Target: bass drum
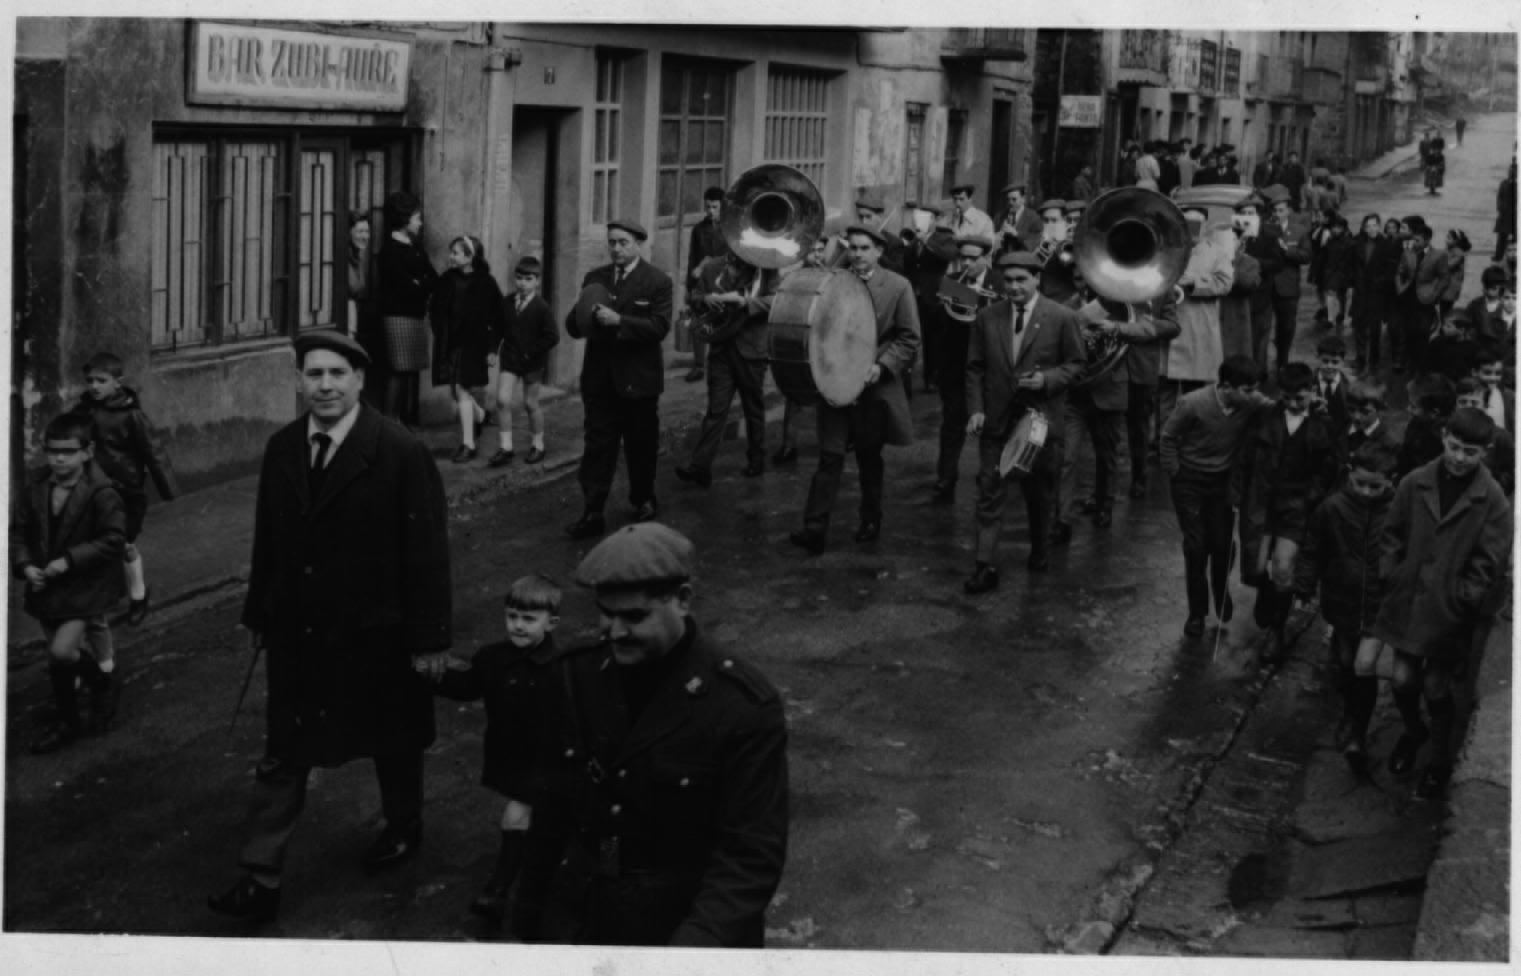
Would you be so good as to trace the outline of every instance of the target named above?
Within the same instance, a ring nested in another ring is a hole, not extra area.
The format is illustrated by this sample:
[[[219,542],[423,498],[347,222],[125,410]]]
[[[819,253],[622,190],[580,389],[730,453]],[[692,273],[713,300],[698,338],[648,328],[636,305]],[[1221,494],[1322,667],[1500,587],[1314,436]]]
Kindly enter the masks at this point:
[[[865,388],[867,375],[876,358],[877,344],[875,312],[866,285],[851,271],[801,268],[782,279],[768,319],[768,349],[773,376],[779,390],[790,399],[806,403],[820,398],[838,408],[853,404]]]

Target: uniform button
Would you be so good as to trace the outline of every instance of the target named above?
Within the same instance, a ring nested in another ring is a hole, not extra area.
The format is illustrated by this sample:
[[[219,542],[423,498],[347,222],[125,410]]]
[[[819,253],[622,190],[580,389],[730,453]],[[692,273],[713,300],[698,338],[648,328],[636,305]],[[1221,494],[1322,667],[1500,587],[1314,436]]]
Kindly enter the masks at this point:
[[[611,814],[615,815],[619,815],[621,812],[621,804],[613,804],[610,809]]]
[[[625,779],[627,776],[627,769],[620,769],[617,774],[620,779]]]
[[[565,758],[573,758],[575,754],[575,750],[572,748],[567,748],[565,751]]]
[[[679,786],[685,787],[690,784],[690,779],[687,777],[683,777],[679,782]]]

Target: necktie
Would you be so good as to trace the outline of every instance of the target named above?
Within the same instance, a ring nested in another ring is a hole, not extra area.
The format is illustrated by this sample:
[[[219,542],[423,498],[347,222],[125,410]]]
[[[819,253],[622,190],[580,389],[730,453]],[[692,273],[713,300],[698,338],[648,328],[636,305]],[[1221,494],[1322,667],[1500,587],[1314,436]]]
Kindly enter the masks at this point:
[[[312,458],[309,473],[309,487],[314,498],[321,483],[332,442],[331,436],[325,433],[317,432],[312,435],[311,440],[316,446],[316,453]]]
[[[1014,326],[1014,332],[1016,336],[1021,334],[1025,324],[1025,318],[1026,306],[1022,304],[1016,304],[1016,318]]]
[[[615,270],[614,287],[615,292],[619,288],[626,274],[626,270],[620,267]]]

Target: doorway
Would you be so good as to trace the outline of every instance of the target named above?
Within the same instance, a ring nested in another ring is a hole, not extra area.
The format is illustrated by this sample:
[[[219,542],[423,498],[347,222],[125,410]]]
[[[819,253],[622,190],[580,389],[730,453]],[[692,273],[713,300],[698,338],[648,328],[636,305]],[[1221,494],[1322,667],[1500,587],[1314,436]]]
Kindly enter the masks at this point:
[[[577,158],[575,147],[564,142],[573,128],[564,122],[572,113],[563,109],[517,105],[513,110],[511,187],[508,208],[511,229],[508,243],[508,263],[501,276],[511,285],[512,269],[520,258],[534,256],[541,261],[541,293],[552,309],[565,311],[575,299],[575,242],[564,238],[566,232],[576,233],[577,173],[561,174],[560,160]],[[545,382],[555,385],[579,371],[579,362],[571,358],[578,344],[562,342],[550,357]]]

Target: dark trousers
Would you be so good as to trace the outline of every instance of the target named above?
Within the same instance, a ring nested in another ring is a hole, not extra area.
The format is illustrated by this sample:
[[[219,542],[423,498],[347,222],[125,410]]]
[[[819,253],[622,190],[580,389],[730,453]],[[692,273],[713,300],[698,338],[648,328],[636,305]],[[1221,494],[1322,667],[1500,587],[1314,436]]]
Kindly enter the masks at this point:
[[[256,778],[255,794],[249,814],[249,836],[240,855],[240,865],[251,871],[278,875],[282,870],[288,847],[303,808],[311,767],[288,763],[280,766],[267,776]],[[387,826],[400,828],[421,819],[423,782],[423,753],[418,751],[373,757],[383,810]]]
[[[1415,296],[1413,286],[1411,290],[1401,297],[1399,309],[1401,318],[1399,329],[1403,336],[1404,362],[1413,369],[1420,370],[1424,368],[1432,328],[1436,320],[1435,306],[1422,304]]]
[[[1130,464],[1130,475],[1133,483],[1144,483],[1146,479],[1146,469],[1149,445],[1154,421],[1157,411],[1157,385],[1133,383],[1129,383],[1127,408],[1124,415]]]
[[[845,455],[824,451],[820,456],[819,465],[812,479],[804,510],[804,526],[807,531],[826,533],[842,480]],[[853,447],[858,469],[861,494],[859,514],[860,522],[881,522],[882,500],[885,467],[882,452],[882,445],[867,445],[858,443]]]
[[[1383,330],[1383,310],[1376,308],[1365,311],[1358,307],[1353,313],[1353,328],[1357,359],[1366,366],[1376,366],[1380,359],[1381,334]]]
[[[1275,311],[1272,300],[1254,296],[1250,307],[1251,319],[1251,330],[1253,357],[1262,373],[1266,374],[1269,364],[1269,349],[1274,332]]]
[[[724,342],[711,348],[707,365],[708,405],[691,458],[691,466],[701,469],[709,469],[718,451],[734,396],[738,394],[745,423],[747,439],[747,458],[753,464],[764,463],[764,417],[763,387],[766,365],[765,360],[748,360],[741,356],[735,342]]]
[[[693,369],[703,369],[708,359],[709,343],[694,331],[691,336],[691,341],[693,357]]]
[[[960,458],[964,448],[968,418],[964,372],[941,369],[938,385],[942,408],[942,419],[939,436],[939,452],[937,464],[937,482],[953,486],[958,482]]]
[[[621,444],[629,476],[629,503],[635,507],[655,499],[654,488],[659,441],[658,397],[629,398],[584,395],[584,448],[579,469],[579,480],[588,513],[601,513],[606,503],[616,471],[618,453]]]
[[[1189,618],[1201,618],[1207,614],[1212,593],[1218,614],[1226,598],[1232,559],[1232,512],[1229,499],[1230,472],[1207,473],[1184,469],[1172,477],[1171,488],[1173,505],[1182,535],[1188,614]]]
[[[1273,299],[1273,339],[1275,354],[1275,366],[1280,369],[1287,364],[1297,328],[1297,317],[1300,298],[1296,296],[1283,297],[1275,295]]]
[[[979,441],[978,496],[975,509],[977,562],[995,564],[1004,507],[1007,499],[1007,479],[999,472],[999,462],[1004,446],[1003,440],[983,435]],[[1032,557],[1043,556],[1046,552],[1058,490],[1060,467],[1064,449],[1062,437],[1047,441],[1037,456],[1031,472],[1026,475],[1011,475],[1018,479],[1026,504]]]
[[[1074,521],[1078,511],[1077,464],[1084,432],[1092,443],[1095,459],[1095,479],[1094,496],[1101,507],[1107,508],[1112,505],[1114,473],[1118,463],[1118,451],[1125,421],[1123,412],[1100,410],[1083,393],[1069,393],[1064,408],[1064,445],[1060,472],[1057,508],[1059,520],[1069,523]]]

